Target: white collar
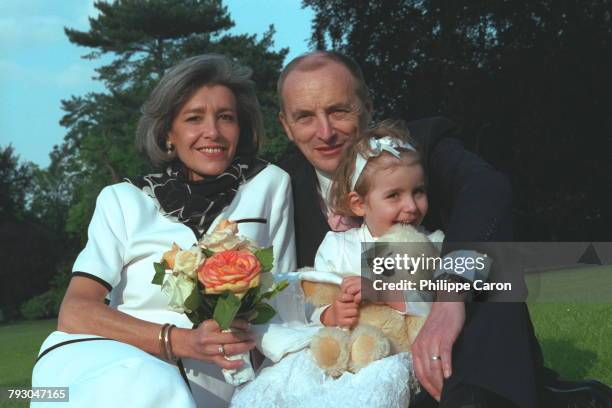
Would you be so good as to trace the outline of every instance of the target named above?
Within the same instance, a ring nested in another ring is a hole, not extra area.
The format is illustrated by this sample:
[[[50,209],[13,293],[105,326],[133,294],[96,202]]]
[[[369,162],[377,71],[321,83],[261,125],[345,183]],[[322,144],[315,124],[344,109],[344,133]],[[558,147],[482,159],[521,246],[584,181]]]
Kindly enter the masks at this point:
[[[332,176],[328,173],[323,172],[315,168],[315,171],[318,182],[318,186],[320,194],[327,211],[330,207],[330,199],[329,195],[331,187],[332,181]]]
[[[427,236],[429,240],[433,243],[439,243],[443,242],[445,234],[440,230],[434,231],[433,233],[429,233],[426,228],[421,225],[416,227],[417,231]],[[362,242],[373,242],[378,241],[381,237],[373,237],[368,227],[364,222],[359,229],[359,236]]]
[[[373,237],[369,229],[365,223],[365,222],[361,225],[360,229],[359,234],[360,232],[360,238],[362,242],[374,242],[378,240],[380,238],[376,237]]]

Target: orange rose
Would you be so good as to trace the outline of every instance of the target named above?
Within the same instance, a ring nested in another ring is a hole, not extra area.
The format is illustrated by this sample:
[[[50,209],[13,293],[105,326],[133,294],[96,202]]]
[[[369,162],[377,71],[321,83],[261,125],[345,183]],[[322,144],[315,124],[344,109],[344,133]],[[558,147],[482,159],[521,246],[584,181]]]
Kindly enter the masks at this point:
[[[245,293],[248,289],[259,286],[259,276],[261,268],[260,262],[251,252],[245,251],[224,251],[215,254],[208,258],[201,266],[198,270],[198,277],[200,281],[205,287],[205,294],[220,294],[225,291],[229,291],[233,293]]]
[[[163,255],[162,260],[165,260],[170,270],[174,268],[176,254],[180,251],[180,247],[175,243],[174,242],[172,248],[170,251],[166,251]]]

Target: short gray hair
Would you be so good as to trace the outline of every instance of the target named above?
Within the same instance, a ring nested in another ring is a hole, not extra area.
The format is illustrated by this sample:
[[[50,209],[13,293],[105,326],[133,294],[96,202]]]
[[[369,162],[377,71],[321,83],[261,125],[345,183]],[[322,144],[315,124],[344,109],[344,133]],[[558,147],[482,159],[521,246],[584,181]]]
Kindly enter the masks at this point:
[[[165,144],[174,119],[182,107],[199,88],[206,85],[223,85],[232,91],[236,100],[238,121],[240,128],[240,134],[236,155],[255,155],[263,136],[263,121],[260,106],[255,93],[255,85],[251,78],[252,70],[227,57],[216,54],[206,54],[186,59],[170,69],[162,78],[142,107],[136,135],[136,146],[138,151],[143,154],[157,167],[176,159],[176,153],[167,154]]]
[[[318,50],[302,54],[291,61],[283,68],[277,82],[277,95],[281,111],[284,112],[284,104],[282,94],[284,83],[288,75],[294,70],[307,71],[313,71],[321,67],[330,62],[335,62],[345,67],[351,74],[355,82],[355,93],[361,105],[360,119],[360,123],[363,128],[370,122],[373,106],[371,97],[361,69],[355,60],[348,56],[336,51]]]

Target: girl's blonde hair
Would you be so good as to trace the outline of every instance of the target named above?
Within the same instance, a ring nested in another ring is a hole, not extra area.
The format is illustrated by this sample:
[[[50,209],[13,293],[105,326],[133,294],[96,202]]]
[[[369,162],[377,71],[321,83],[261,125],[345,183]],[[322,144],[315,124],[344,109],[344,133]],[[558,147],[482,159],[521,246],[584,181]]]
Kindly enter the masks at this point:
[[[399,165],[412,165],[421,163],[419,148],[402,121],[384,120],[359,135],[357,140],[342,155],[339,166],[335,171],[330,192],[330,201],[333,211],[338,214],[346,216],[354,216],[349,204],[348,195],[353,190],[362,197],[366,196],[372,185],[372,175],[375,171],[387,169]],[[400,161],[386,151],[378,156],[370,158],[352,190],[350,185],[355,169],[356,156],[363,153],[366,157],[370,151],[369,142],[371,138],[379,139],[388,136],[404,142],[408,142],[418,150],[416,151],[402,150]]]

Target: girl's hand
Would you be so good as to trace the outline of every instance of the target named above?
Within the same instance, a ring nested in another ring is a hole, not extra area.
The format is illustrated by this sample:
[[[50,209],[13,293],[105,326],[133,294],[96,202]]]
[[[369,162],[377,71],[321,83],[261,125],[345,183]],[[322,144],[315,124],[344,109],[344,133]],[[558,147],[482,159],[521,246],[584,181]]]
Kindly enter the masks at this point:
[[[335,326],[351,328],[357,324],[359,315],[358,305],[355,301],[355,297],[349,294],[340,292],[340,293],[332,305],[324,311],[321,317],[322,323],[326,326]]]
[[[350,276],[348,277],[344,277],[340,286],[341,293],[352,295],[354,297],[354,301],[358,306],[362,299],[361,287],[362,289],[362,278],[359,276]]]
[[[245,363],[241,360],[230,361],[225,359],[225,356],[240,354],[255,348],[254,334],[249,330],[249,325],[246,321],[238,320],[234,321],[231,326],[234,330],[231,332],[221,332],[219,325],[213,320],[206,320],[197,329],[174,329],[171,334],[172,338],[171,340],[173,349],[178,357],[189,357],[204,361],[213,363],[224,369],[234,369],[239,367]]]
[[[403,296],[399,291],[391,291],[389,290],[375,291],[371,280],[357,276],[350,276],[343,279],[341,286],[341,292],[353,295],[357,306],[363,299],[362,286],[365,280],[365,287],[366,299],[376,304],[383,304],[403,313],[406,308]]]

